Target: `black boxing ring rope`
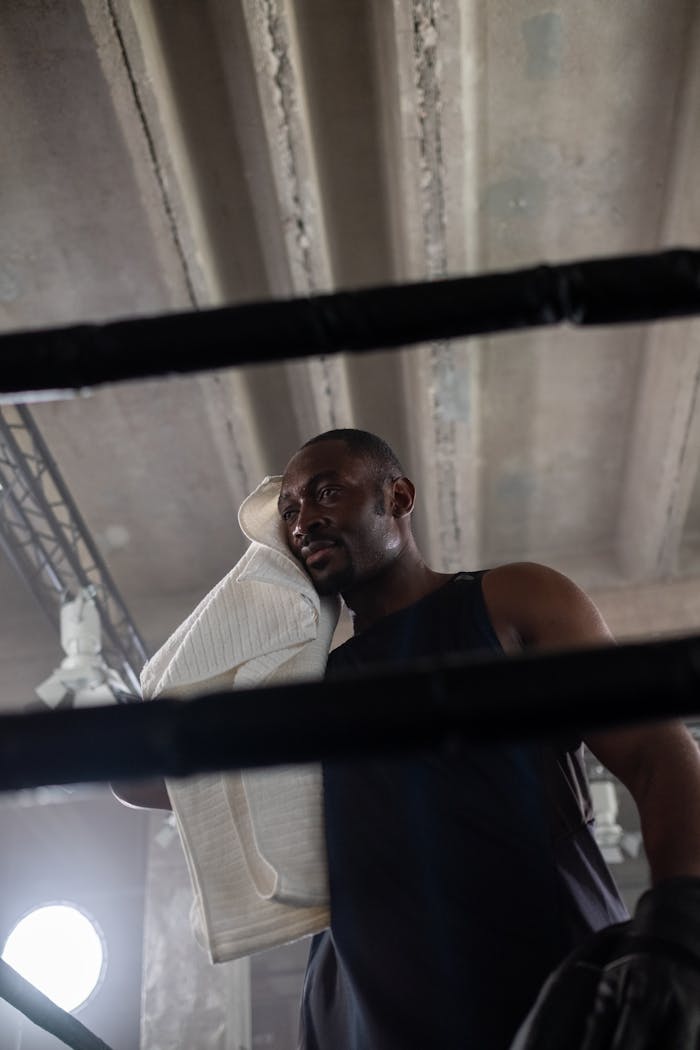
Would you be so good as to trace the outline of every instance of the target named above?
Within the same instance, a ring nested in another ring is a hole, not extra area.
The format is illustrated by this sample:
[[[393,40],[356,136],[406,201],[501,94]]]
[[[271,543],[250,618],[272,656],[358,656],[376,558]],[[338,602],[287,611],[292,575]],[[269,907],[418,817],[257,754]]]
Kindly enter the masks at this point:
[[[511,271],[251,303],[94,324],[0,334],[0,391],[17,395],[41,391],[79,391],[92,386],[151,376],[195,372],[337,352],[361,352],[454,338],[566,323],[578,326],[629,324],[700,314],[700,250],[679,248],[642,255],[615,256],[562,264],[542,265]]]
[[[696,716],[700,709],[700,636],[550,653],[529,652],[510,656],[456,656],[438,661],[417,661],[379,670],[348,673],[329,682],[322,680],[204,694],[187,701],[167,699],[72,710],[11,714],[0,717],[0,791],[58,784],[114,781],[164,776],[177,778],[199,773],[350,758],[385,756],[438,749],[454,750],[470,741],[555,737],[573,729],[580,733],[630,723]]]
[[[413,752],[427,748],[454,751],[467,741],[551,736],[574,728],[580,732],[635,722],[695,716],[700,709],[700,635],[682,639],[552,654],[529,653],[499,658],[451,658],[322,681],[203,695],[187,702],[163,699],[156,702],[0,716],[0,790],[159,776],[180,777],[202,772]],[[585,326],[648,322],[700,314],[700,250],[676,249],[652,254],[604,258],[497,273],[87,325],[11,333],[0,335],[0,389],[14,402],[27,393],[80,391],[100,384],[347,351],[359,352],[562,323]],[[96,1036],[3,964],[0,968],[0,995],[75,1050],[110,1050]]]

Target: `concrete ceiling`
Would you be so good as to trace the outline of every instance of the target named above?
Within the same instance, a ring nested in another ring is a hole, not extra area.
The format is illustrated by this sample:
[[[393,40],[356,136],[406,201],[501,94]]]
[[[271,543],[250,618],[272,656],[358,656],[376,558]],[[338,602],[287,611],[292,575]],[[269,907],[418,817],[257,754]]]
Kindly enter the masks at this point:
[[[604,2],[427,0],[6,0],[0,22],[1,201],[0,328],[4,331],[137,316],[330,290],[697,245],[700,226],[700,8],[690,0]],[[149,651],[153,652],[245,550],[235,516],[241,500],[267,473],[278,473],[300,442],[324,428],[351,425],[378,431],[396,447],[419,489],[418,534],[428,559],[437,569],[477,568],[517,559],[540,560],[561,569],[590,591],[620,639],[695,632],[700,626],[700,320],[591,330],[543,329],[352,356],[344,355],[98,388],[90,396],[28,405]],[[57,635],[7,561],[0,563],[0,711],[25,708],[62,655]]]
[[[696,175],[700,153],[700,15],[691,1],[577,5],[436,0],[303,0],[45,2],[25,0],[4,5],[1,38],[3,252],[0,264],[0,323],[4,330],[105,320],[258,299],[693,245],[700,209]],[[524,557],[561,567],[594,594],[619,636],[691,630],[700,622],[700,437],[695,400],[700,361],[697,320],[590,330],[542,329],[357,356],[341,355],[99,388],[89,397],[29,406],[148,648],[154,650],[244,550],[235,515],[242,498],[267,473],[279,472],[298,443],[327,426],[355,425],[377,430],[396,445],[419,489],[418,531],[429,560],[440,569],[483,566]],[[3,567],[2,649],[7,670],[0,706],[22,708],[57,661],[56,632],[37,620],[11,571]]]
[[[570,5],[442,0],[309,0],[46,3],[28,0],[5,5],[2,28],[3,247],[0,275],[0,322],[5,330],[96,321],[290,295],[692,245],[700,210],[696,176],[700,151],[700,15],[692,2]],[[89,397],[31,405],[34,417],[146,643],[153,650],[243,551],[236,507],[264,474],[278,472],[301,441],[327,426],[355,425],[379,431],[396,445],[420,491],[416,524],[428,557],[437,568],[477,567],[525,557],[554,564],[593,592],[618,634],[686,631],[700,621],[700,435],[695,400],[700,361],[697,320],[590,330],[540,329],[362,355],[342,355],[100,388]],[[2,634],[11,666],[0,704],[22,706],[55,662],[55,635],[34,623],[16,584],[5,571]]]

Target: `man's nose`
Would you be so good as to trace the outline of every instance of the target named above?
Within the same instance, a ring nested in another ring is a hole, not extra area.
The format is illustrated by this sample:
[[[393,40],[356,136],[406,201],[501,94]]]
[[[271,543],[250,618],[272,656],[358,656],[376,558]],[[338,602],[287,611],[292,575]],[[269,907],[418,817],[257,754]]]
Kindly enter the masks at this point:
[[[293,535],[296,540],[301,541],[315,530],[321,522],[321,516],[316,508],[312,507],[302,507],[299,511],[293,530]]]

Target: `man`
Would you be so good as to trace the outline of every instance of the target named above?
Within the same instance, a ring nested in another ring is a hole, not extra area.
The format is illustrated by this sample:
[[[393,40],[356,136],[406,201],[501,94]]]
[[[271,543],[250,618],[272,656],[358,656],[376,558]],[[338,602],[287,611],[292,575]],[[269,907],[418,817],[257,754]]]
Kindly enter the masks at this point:
[[[640,931],[629,917],[591,832],[592,815],[578,738],[482,745],[466,743],[455,753],[324,763],[324,807],[331,902],[331,928],[313,937],[303,992],[299,1050],[507,1050],[550,974],[544,999],[520,1031],[523,1048],[639,1050],[662,1046],[650,1025],[615,1043],[617,1015],[631,1013],[615,981],[627,976],[630,956],[641,973],[651,945],[662,1000],[668,1001],[669,981],[689,990],[700,946],[700,824],[700,761],[695,743],[681,722],[588,735],[585,742],[603,764],[627,785],[638,807],[653,887]],[[591,600],[570,579],[540,564],[520,563],[447,575],[429,568],[417,547],[410,523],[416,492],[392,450],[379,438],[362,430],[333,430],[308,441],[287,463],[277,504],[287,542],[321,595],[341,594],[353,618],[354,636],[330,652],[326,678],[354,669],[475,651],[501,657],[527,649],[548,650],[613,644],[610,632]],[[167,805],[167,794],[141,794],[119,792],[123,800],[140,805]],[[697,1045],[684,1036],[668,1044],[676,1049]],[[600,1040],[599,1016],[611,1041]],[[469,679],[465,673],[464,703],[469,704]],[[669,963],[663,953],[670,942],[674,957]]]
[[[334,763],[324,765],[325,820],[331,895],[331,929],[313,939],[304,990],[300,1047],[306,1050],[409,1050],[434,1046],[447,1050],[506,1050],[549,973],[578,946],[604,927],[628,931],[627,913],[593,838],[579,739],[465,747],[457,755]],[[415,491],[390,447],[371,433],[338,429],[311,440],[287,463],[278,506],[291,552],[301,560],[320,594],[340,592],[353,618],[355,636],[329,654],[327,678],[351,668],[468,651],[516,652],[608,645],[612,636],[591,600],[568,578],[545,566],[525,562],[454,575],[435,572],[425,563],[410,528]],[[629,788],[638,806],[653,886],[672,887],[674,902],[686,895],[688,924],[700,899],[700,762],[695,742],[681,722],[589,734],[585,742],[602,763]],[[592,1041],[591,1047],[663,1046],[650,1028],[648,1044],[632,1031],[631,1042],[614,1042],[614,1025],[606,1015],[610,1041]],[[552,1047],[567,1050],[584,1037],[583,1027],[559,1034],[545,1024]],[[552,989],[558,1022],[575,1009],[579,985],[566,983],[564,1006]],[[464,703],[470,702],[466,675]]]

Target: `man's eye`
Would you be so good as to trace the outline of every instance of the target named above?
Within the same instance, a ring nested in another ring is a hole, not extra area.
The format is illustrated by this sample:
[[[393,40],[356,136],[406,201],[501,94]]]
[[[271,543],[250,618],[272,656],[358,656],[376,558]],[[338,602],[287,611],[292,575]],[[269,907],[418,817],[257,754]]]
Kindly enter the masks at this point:
[[[283,521],[287,522],[291,520],[295,514],[295,510],[291,509],[292,508],[288,508],[281,512],[281,516]]]
[[[318,497],[319,499],[323,499],[334,496],[338,491],[338,487],[327,486],[319,490]]]

